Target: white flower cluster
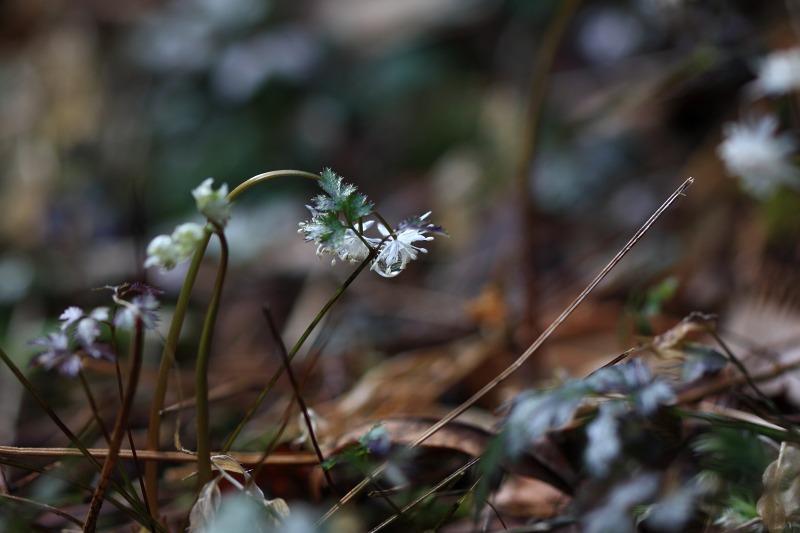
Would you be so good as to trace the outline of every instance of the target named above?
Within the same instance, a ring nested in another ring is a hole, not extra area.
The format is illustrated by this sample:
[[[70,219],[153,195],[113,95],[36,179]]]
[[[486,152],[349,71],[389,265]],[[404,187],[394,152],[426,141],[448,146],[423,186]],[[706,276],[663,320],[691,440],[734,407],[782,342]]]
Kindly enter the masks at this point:
[[[191,257],[199,242],[203,239],[205,230],[202,225],[190,222],[177,226],[171,235],[159,235],[150,242],[147,249],[147,258],[144,264],[145,268],[158,265],[164,272],[173,269],[181,262]],[[208,178],[191,192],[195,199],[198,211],[206,217],[213,224],[224,227],[231,217],[230,208],[230,203],[227,199],[228,191],[227,184],[223,184],[215,191],[212,186],[213,178]]]
[[[377,227],[383,238],[368,237],[362,233],[373,226],[373,221],[365,221],[357,232],[350,228],[346,228],[342,236],[335,244],[322,239],[324,224],[313,218],[307,222],[301,222],[299,232],[306,235],[306,240],[313,241],[318,244],[316,253],[319,257],[326,253],[334,257],[330,264],[335,265],[337,259],[354,263],[366,260],[372,250],[376,251],[370,269],[384,277],[394,277],[404,270],[410,261],[417,260],[418,252],[427,253],[427,249],[414,244],[420,241],[431,241],[434,237],[425,233],[436,230],[434,225],[402,226],[392,231],[380,223]],[[422,221],[432,213],[429,212],[416,220]]]
[[[142,284],[128,284],[117,287],[108,287],[115,292],[114,300],[119,306],[112,319],[109,307],[98,307],[87,313],[79,307],[75,306],[68,307],[59,317],[61,324],[59,330],[29,341],[29,345],[37,347],[40,352],[31,359],[30,366],[40,366],[47,370],[55,369],[64,376],[75,377],[82,368],[82,360],[84,356],[96,359],[113,360],[114,354],[109,345],[99,341],[103,325],[128,330],[132,330],[137,319],[141,319],[145,329],[152,329],[157,324],[159,302],[154,295],[161,291]],[[122,296],[132,296],[130,301],[124,300]]]
[[[109,348],[103,344],[96,342],[101,332],[100,325],[109,320],[109,309],[105,307],[97,307],[89,313],[85,313],[81,308],[73,306],[66,309],[59,318],[62,322],[59,331],[50,333],[45,336],[32,340],[29,344],[40,349],[40,353],[31,360],[31,366],[40,366],[47,370],[56,369],[63,375],[71,377],[76,376],[82,367],[81,354],[85,354],[96,359],[104,358],[109,359],[111,355]],[[70,335],[76,341],[78,348],[71,348]],[[68,334],[71,329],[73,334]]]
[[[326,194],[320,195],[313,200],[315,206],[307,206],[311,213],[311,219],[300,223],[298,232],[304,235],[305,240],[317,244],[317,255],[321,256],[326,253],[334,257],[330,263],[335,264],[337,259],[353,263],[367,260],[372,253],[371,269],[383,277],[394,277],[404,270],[410,261],[417,259],[419,252],[427,253],[426,249],[414,243],[433,240],[431,233],[445,233],[441,228],[427,222],[430,212],[422,216],[408,219],[392,230],[380,221],[377,228],[382,237],[368,237],[364,233],[374,225],[374,220],[363,220],[373,214],[372,205],[366,197],[356,192],[356,187],[343,183],[341,178],[327,168],[321,175],[320,185]]]

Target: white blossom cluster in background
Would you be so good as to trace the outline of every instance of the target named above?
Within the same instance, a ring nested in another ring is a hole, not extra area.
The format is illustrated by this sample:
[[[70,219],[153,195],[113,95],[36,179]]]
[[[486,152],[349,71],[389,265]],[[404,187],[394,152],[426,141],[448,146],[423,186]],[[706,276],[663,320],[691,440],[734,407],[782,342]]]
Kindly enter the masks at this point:
[[[729,173],[740,178],[742,187],[754,196],[760,198],[766,198],[782,185],[796,186],[798,182],[798,171],[789,158],[797,147],[794,137],[787,133],[778,134],[778,121],[776,117],[769,115],[756,119],[750,119],[742,122],[725,124],[723,131],[725,138],[718,148],[718,154],[722,159]]]
[[[795,136],[788,132],[779,133],[780,122],[776,115],[766,114],[759,118],[751,116],[737,123],[728,123],[723,128],[724,139],[716,150],[729,174],[740,179],[741,186],[748,193],[759,199],[767,199],[776,191],[783,187],[800,188],[800,174],[792,159],[798,146]],[[757,64],[757,77],[750,87],[752,95],[759,97],[777,97],[793,93],[800,89],[800,47],[770,53]]]
[[[105,287],[113,292],[113,300],[116,305],[113,310],[108,307],[98,307],[88,312],[76,306],[69,307],[58,317],[61,322],[59,330],[29,341],[29,345],[36,347],[40,351],[30,360],[30,366],[50,370],[54,369],[63,375],[70,377],[77,376],[82,367],[82,358],[113,360],[114,354],[111,346],[107,341],[101,340],[103,330],[133,330],[136,321],[141,320],[144,329],[154,329],[160,319],[157,312],[159,302],[155,295],[162,294],[160,290],[141,283],[130,283],[114,287]]]
[[[372,254],[371,269],[384,277],[394,277],[404,270],[410,262],[417,259],[419,252],[427,253],[426,249],[415,243],[434,240],[432,234],[446,234],[442,228],[426,221],[431,212],[402,221],[396,228],[390,228],[378,217],[377,229],[382,237],[367,237],[364,233],[376,223],[363,218],[373,215],[372,204],[365,196],[358,193],[356,187],[346,183],[329,168],[321,173],[320,186],[326,194],[320,195],[313,199],[313,205],[307,206],[311,213],[311,219],[300,223],[298,232],[304,235],[305,240],[317,244],[317,255],[328,254],[333,256],[332,265],[338,259],[354,263],[366,260]]]
[[[758,65],[758,76],[754,83],[756,92],[767,96],[780,96],[800,89],[800,47],[773,52],[761,60]]]

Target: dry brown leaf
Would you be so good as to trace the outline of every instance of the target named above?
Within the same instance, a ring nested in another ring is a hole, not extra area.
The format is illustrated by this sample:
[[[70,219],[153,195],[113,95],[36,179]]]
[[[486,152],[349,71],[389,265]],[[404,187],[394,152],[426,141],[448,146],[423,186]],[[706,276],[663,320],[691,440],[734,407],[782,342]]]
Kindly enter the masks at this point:
[[[494,506],[503,514],[510,514],[516,516],[528,518],[550,518],[556,516],[563,511],[564,507],[570,500],[567,495],[545,482],[535,479],[511,474],[492,500]]]
[[[504,351],[506,347],[504,339],[492,336],[471,336],[446,345],[422,349],[396,355],[366,373],[350,391],[334,402],[319,406],[317,410],[333,429],[351,427],[360,421],[390,417],[397,414],[409,414],[430,413],[438,398],[480,366],[484,361]]]

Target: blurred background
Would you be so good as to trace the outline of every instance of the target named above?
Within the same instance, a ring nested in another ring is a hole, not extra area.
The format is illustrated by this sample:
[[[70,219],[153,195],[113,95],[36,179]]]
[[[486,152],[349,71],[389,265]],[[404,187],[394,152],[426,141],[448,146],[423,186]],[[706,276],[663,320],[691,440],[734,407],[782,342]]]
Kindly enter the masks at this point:
[[[577,375],[632,343],[625,312],[641,308],[650,288],[671,279],[676,293],[666,300],[665,313],[677,319],[688,311],[725,312],[736,297],[762,291],[767,272],[781,272],[779,293],[789,287],[797,260],[798,199],[790,193],[761,203],[743,194],[715,155],[724,123],[740,118],[756,62],[770,51],[796,43],[792,2],[709,0],[534,0],[295,0],[149,0],[99,1],[5,0],[0,9],[0,343],[24,367],[32,351],[24,343],[52,325],[65,307],[107,305],[108,295],[90,289],[141,279],[165,289],[164,324],[186,268],[167,274],[142,269],[148,240],[186,220],[200,222],[190,191],[208,176],[232,187],[260,172],[290,168],[318,172],[328,166],[361,189],[390,223],[427,212],[451,234],[427,244],[429,252],[399,277],[388,281],[365,272],[322,330],[325,342],[323,400],[344,392],[364,370],[393,353],[450,341],[478,331],[503,330],[510,337],[506,365],[572,299],[662,201],[690,175],[697,181],[607,280],[566,330],[574,335],[570,344],[550,346],[526,376],[545,377],[560,368]],[[220,381],[256,369],[262,384],[277,360],[260,308],[269,304],[290,346],[353,267],[330,264],[296,233],[316,186],[308,180],[281,179],[251,190],[237,202],[228,234],[233,256],[216,339],[215,368]],[[193,300],[197,313],[187,324],[185,358],[190,360],[216,267],[213,247]],[[13,438],[19,394],[5,388],[3,406],[11,414],[0,440]],[[154,338],[147,372],[155,371],[159,340]]]

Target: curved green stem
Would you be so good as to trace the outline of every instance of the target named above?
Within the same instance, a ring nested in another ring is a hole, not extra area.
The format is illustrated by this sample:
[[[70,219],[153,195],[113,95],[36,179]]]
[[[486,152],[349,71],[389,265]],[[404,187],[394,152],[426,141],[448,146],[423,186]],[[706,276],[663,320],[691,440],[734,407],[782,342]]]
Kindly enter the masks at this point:
[[[161,417],[167,390],[169,373],[173,365],[174,358],[192,290],[204,255],[210,239],[210,232],[206,232],[205,236],[198,245],[191,262],[178,299],[163,350],[152,402],[147,437],[147,449],[153,451],[159,450]],[[229,193],[228,200],[232,202],[252,186],[272,178],[292,176],[318,180],[319,175],[299,170],[280,170],[259,174],[242,183]],[[145,483],[149,506],[155,518],[158,514],[158,500],[157,487],[158,465],[155,461],[147,461],[145,471]]]
[[[228,195],[229,202],[232,202],[248,189],[257,184],[273,178],[284,177],[301,177],[316,180],[320,179],[319,175],[303,171],[295,170],[280,170],[262,173],[251,178],[242,183],[231,191]]]
[[[290,362],[328,311],[341,296],[348,287],[369,264],[374,259],[374,249],[369,255],[356,269],[339,288],[312,321],[290,351],[287,360]],[[234,441],[245,425],[253,415],[260,405],[268,393],[283,373],[285,366],[282,365],[262,391],[224,444],[221,453],[226,453],[231,447]]]
[[[211,479],[209,414],[208,405],[208,367],[211,345],[223,287],[227,270],[228,258],[228,247],[223,228],[215,224],[215,233],[219,239],[221,251],[219,266],[212,296],[207,312],[201,336],[196,365],[195,375],[196,383],[196,419],[198,467],[198,483],[200,488]]]

